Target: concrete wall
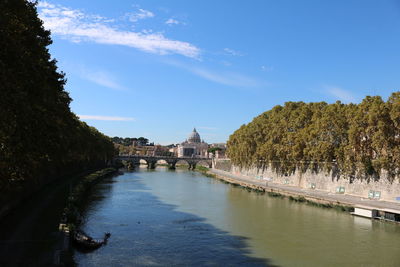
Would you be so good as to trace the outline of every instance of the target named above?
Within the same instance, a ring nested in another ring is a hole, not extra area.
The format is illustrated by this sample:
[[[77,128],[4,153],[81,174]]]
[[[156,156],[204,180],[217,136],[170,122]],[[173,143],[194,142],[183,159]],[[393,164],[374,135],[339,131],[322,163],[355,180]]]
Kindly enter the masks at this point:
[[[378,181],[371,181],[355,179],[351,184],[350,180],[342,177],[338,179],[332,177],[331,173],[313,173],[310,171],[303,173],[297,172],[289,176],[279,175],[275,173],[269,168],[264,170],[255,168],[243,169],[233,165],[227,160],[221,161],[217,159],[213,166],[214,168],[230,172],[236,175],[244,175],[256,179],[267,179],[271,182],[279,184],[283,184],[305,188],[311,188],[319,190],[323,190],[328,192],[335,193],[340,189],[346,194],[354,195],[366,198],[371,197],[387,201],[400,202],[395,199],[400,196],[400,187],[399,178],[396,178],[394,182],[392,183],[388,180],[386,175],[383,173]]]
[[[232,165],[230,159],[213,159],[213,168],[229,172],[231,171]]]

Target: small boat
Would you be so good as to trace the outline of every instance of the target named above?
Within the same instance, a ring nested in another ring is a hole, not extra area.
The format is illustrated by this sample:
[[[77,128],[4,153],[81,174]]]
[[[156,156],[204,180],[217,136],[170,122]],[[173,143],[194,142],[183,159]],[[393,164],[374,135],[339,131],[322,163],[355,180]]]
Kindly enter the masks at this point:
[[[96,249],[105,244],[106,244],[108,239],[111,235],[110,233],[105,233],[103,239],[94,239],[82,231],[78,230],[74,232],[73,239],[75,245],[81,248],[86,249],[93,250],[91,249]]]

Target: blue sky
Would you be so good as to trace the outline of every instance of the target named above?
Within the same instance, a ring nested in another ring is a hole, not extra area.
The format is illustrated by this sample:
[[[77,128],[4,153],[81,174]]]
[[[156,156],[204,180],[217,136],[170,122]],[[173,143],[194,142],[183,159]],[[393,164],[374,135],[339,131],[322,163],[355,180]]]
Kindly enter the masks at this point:
[[[169,1],[50,0],[39,2],[38,10],[46,28],[51,30],[53,41],[49,51],[58,61],[59,69],[65,72],[68,81],[66,87],[73,100],[70,108],[83,120],[110,136],[133,137],[145,136],[156,143],[167,144],[184,141],[194,126],[206,142],[225,142],[232,132],[261,113],[287,101],[359,102],[367,95],[380,95],[386,99],[392,92],[400,89],[400,1],[350,0],[326,1],[313,0],[271,1],[264,0],[240,1],[225,0],[213,1],[208,0],[194,1],[179,0]]]

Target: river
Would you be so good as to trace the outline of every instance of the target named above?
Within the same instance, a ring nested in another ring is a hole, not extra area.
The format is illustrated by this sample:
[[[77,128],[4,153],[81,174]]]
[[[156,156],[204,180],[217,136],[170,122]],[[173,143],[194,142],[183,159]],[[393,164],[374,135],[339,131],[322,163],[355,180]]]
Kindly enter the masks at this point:
[[[170,171],[164,168],[153,170],[142,169],[106,179],[95,187],[85,209],[83,229],[94,237],[100,236],[105,232],[113,233],[107,245],[90,253],[74,252],[74,260],[80,266],[201,266],[208,265],[253,266],[400,266],[400,225],[355,217],[344,212],[309,205],[246,190],[194,172],[183,170]]]

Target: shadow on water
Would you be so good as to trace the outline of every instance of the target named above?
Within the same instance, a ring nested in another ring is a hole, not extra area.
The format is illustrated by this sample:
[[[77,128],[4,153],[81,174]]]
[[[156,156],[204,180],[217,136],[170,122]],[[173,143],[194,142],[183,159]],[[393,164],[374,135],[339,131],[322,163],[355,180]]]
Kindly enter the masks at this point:
[[[54,251],[60,240],[58,229],[58,225],[64,208],[69,191],[70,184],[74,179],[67,179],[46,185],[38,192],[23,202],[6,217],[0,221],[0,266],[49,266],[53,263]]]
[[[23,267],[27,266],[31,267],[36,266],[52,266],[54,261],[55,251],[61,248],[61,236],[58,229],[62,214],[67,202],[68,196],[72,187],[84,174],[54,181],[46,185],[39,191],[27,199],[0,221],[0,266],[19,266]]]
[[[105,232],[113,233],[107,245],[89,253],[75,252],[74,258],[77,264],[83,266],[199,266],[216,265],[267,266],[274,266],[269,259],[257,258],[248,256],[251,252],[246,243],[247,238],[239,236],[233,236],[226,232],[222,231],[207,223],[203,218],[176,210],[176,206],[164,203],[152,194],[149,188],[140,182],[140,177],[134,173],[127,174],[105,180],[94,189],[89,200],[84,207],[84,221],[82,227],[87,233],[94,236],[100,236]]]

